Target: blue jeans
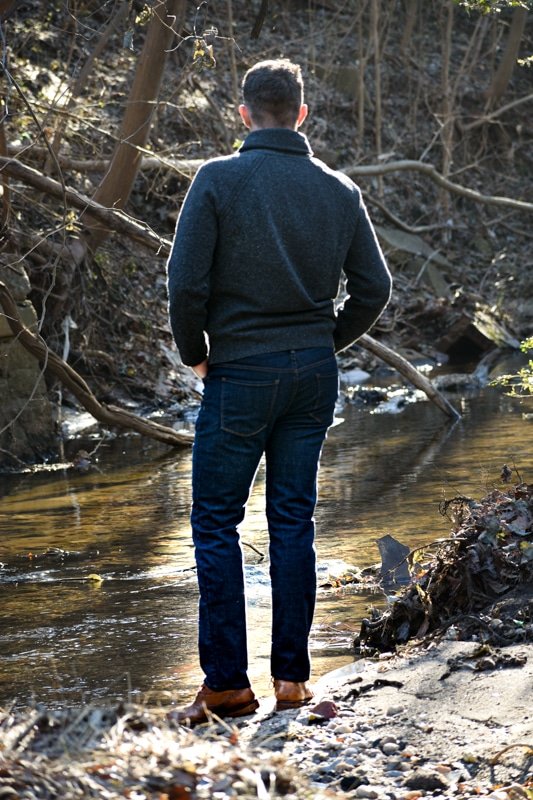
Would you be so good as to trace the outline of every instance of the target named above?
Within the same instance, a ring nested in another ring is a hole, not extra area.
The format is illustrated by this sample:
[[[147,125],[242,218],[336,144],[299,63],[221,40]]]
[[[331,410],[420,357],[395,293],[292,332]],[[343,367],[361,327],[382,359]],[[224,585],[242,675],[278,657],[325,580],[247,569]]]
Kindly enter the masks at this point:
[[[248,687],[247,662],[246,611],[242,552],[237,528],[244,518],[245,508],[262,454],[266,456],[266,513],[268,522],[272,610],[271,674],[274,678],[300,682],[310,678],[308,639],[315,607],[316,581],[313,515],[317,497],[316,480],[321,447],[333,417],[338,388],[338,370],[333,350],[328,347],[270,353],[211,366],[204,384],[204,396],[197,422],[193,454],[193,502],[191,518],[200,594],[199,613],[199,655],[207,686],[216,691]]]

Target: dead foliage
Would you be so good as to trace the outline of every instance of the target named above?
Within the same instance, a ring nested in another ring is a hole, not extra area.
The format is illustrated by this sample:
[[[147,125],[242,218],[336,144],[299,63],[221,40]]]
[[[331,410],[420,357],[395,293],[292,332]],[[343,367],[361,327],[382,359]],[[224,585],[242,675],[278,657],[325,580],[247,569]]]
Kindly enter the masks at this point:
[[[180,800],[188,798],[235,796],[250,798],[290,795],[292,799],[311,797],[308,780],[278,754],[252,752],[240,744],[238,728],[214,721],[193,731],[168,722],[163,711],[120,703],[114,706],[53,709],[39,707],[17,711],[0,709],[0,798],[30,797],[51,800],[58,797],[115,799],[129,797]],[[327,790],[313,789],[312,796],[318,798],[329,796]]]
[[[378,611],[375,618],[363,620],[360,633],[355,643],[356,653],[363,655],[378,651],[390,651],[412,639],[418,639],[434,632],[447,632],[450,636],[467,639],[475,637],[482,641],[502,645],[533,640],[533,485],[520,482],[517,486],[491,491],[481,502],[465,497],[456,497],[442,503],[440,512],[450,518],[454,526],[450,537],[409,554],[411,582],[381,615]]]

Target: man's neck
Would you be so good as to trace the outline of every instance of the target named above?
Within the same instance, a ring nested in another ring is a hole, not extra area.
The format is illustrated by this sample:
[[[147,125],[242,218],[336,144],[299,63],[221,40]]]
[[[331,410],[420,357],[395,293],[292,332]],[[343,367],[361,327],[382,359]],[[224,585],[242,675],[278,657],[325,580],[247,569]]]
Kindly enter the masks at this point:
[[[298,131],[296,126],[292,127],[288,126],[281,126],[278,124],[265,124],[263,125],[252,125],[249,130],[253,132],[261,130],[273,129],[280,130],[289,130],[294,132]]]

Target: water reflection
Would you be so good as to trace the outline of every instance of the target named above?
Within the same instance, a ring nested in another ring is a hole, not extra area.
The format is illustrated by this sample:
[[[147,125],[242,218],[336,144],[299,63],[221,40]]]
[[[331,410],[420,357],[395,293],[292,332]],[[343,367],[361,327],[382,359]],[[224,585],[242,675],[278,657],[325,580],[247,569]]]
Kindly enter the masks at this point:
[[[70,472],[0,479],[0,705],[11,701],[82,702],[136,692],[148,700],[188,694],[202,679],[196,663],[196,586],[188,521],[190,451],[171,452],[127,438],[107,449],[96,469],[85,475]],[[522,417],[520,405],[494,390],[487,390],[481,396],[462,399],[463,419],[452,426],[434,406],[426,402],[410,405],[398,416],[375,415],[348,406],[343,412],[344,423],[331,430],[324,450],[320,480],[320,502],[317,511],[317,545],[322,583],[329,571],[340,573],[350,565],[366,566],[379,559],[375,540],[388,532],[412,548],[448,533],[449,523],[437,513],[440,500],[457,494],[482,495],[497,482],[503,463],[516,464],[524,478],[532,479],[531,423]],[[250,675],[259,692],[269,690],[270,605],[267,558],[261,560],[256,551],[268,552],[263,493],[264,473],[260,469],[243,528],[249,601]],[[320,590],[312,642],[315,675],[350,661],[350,641],[370,603],[383,603],[383,597],[355,594],[350,589]],[[87,578],[93,573],[104,578],[103,582]]]

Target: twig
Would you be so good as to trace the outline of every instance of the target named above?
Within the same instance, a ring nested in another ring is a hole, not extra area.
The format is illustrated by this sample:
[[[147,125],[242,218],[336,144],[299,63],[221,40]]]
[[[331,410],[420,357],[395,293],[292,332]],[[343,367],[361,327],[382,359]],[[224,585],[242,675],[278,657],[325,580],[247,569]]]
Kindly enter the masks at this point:
[[[0,453],[4,454],[13,460],[17,462],[20,466],[25,467],[26,463],[19,458],[14,454],[7,450],[3,448],[0,448]],[[0,433],[2,432],[1,430]]]
[[[498,752],[494,757],[490,759],[489,763],[492,765],[496,764],[500,757],[508,751],[514,748],[520,747],[529,749],[527,755],[533,755],[533,745],[524,743],[517,743],[508,745]]]
[[[259,550],[253,545],[247,542],[241,540],[242,545],[250,548],[251,549],[260,556],[261,561],[265,558],[265,554]]]
[[[373,205],[380,209],[384,216],[392,222],[393,222],[396,227],[408,233],[415,234],[430,232],[434,230],[440,230],[449,226],[445,223],[437,223],[429,225],[414,226],[409,226],[392,212],[381,202],[375,198],[364,192],[365,201],[369,204]]]
[[[519,98],[499,108],[491,113],[480,118],[462,127],[462,131],[468,131],[492,121],[514,107],[533,100],[533,93],[523,97]]]

